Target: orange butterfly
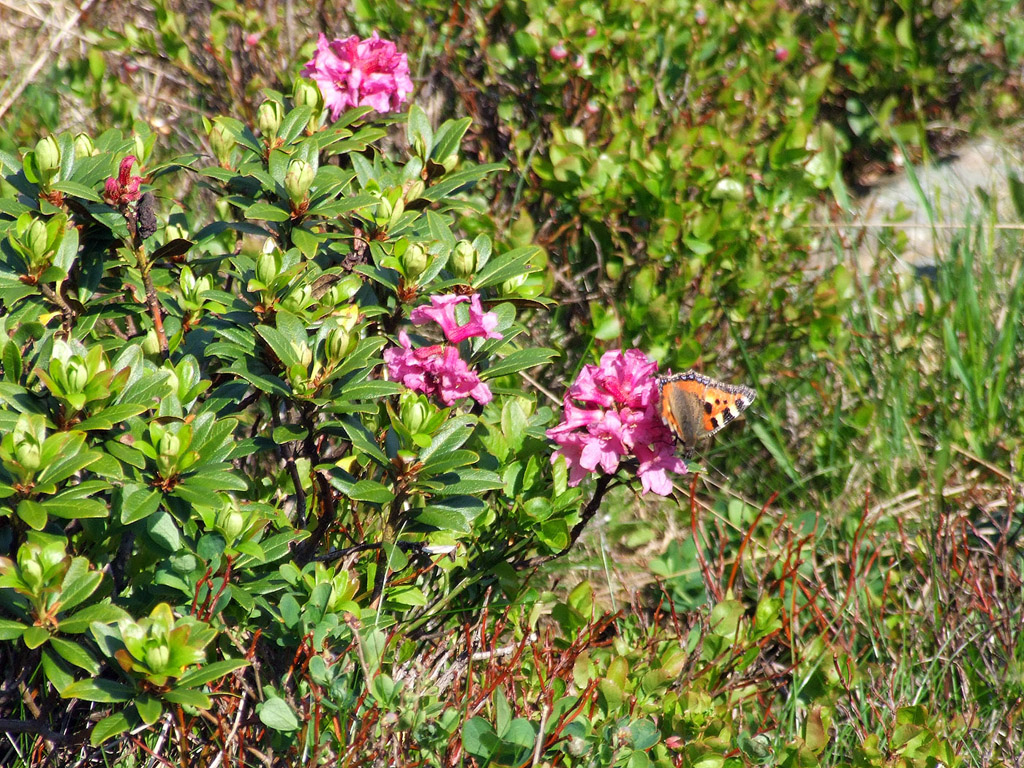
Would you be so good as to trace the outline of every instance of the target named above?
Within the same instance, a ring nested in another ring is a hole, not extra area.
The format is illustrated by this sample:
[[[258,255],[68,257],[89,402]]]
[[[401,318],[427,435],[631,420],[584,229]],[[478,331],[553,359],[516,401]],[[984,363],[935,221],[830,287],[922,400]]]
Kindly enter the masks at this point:
[[[662,419],[682,444],[684,458],[692,458],[697,439],[710,437],[732,421],[754,401],[757,393],[752,388],[723,383],[692,371],[657,378],[658,379]]]

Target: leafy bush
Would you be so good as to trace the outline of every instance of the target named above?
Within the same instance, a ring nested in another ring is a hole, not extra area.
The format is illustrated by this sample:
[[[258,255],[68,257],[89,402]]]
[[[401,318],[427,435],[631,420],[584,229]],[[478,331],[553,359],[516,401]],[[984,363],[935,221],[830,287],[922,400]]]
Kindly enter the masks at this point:
[[[21,159],[3,154],[2,385],[0,472],[5,548],[16,555],[3,561],[3,639],[24,645],[8,681],[44,674],[39,694],[55,714],[59,697],[99,702],[112,710],[89,734],[94,746],[183,707],[194,717],[244,678],[223,676],[256,662],[276,669],[297,653],[328,660],[362,635],[383,644],[384,632],[437,621],[438,610],[516,551],[562,549],[579,492],[552,478],[542,431],[550,417],[518,384],[517,372],[548,361],[551,352],[522,342],[515,301],[537,249],[494,251],[488,238],[460,242],[451,229],[463,204],[456,193],[497,168],[457,165],[465,119],[433,129],[416,107],[407,120],[410,155],[398,164],[378,153],[386,129],[361,107],[324,126],[320,108],[274,98],[259,108],[260,135],[226,116],[210,122],[221,165],[192,154],[150,166],[153,134],[46,137]],[[261,678],[260,718],[281,733],[311,701],[299,694],[300,680]],[[448,290],[441,330],[463,332],[448,346],[428,346],[404,324],[415,304]],[[158,199],[135,172],[140,166],[153,183],[193,174],[215,202],[208,210],[189,211]],[[420,371],[422,396],[383,376],[384,358],[408,356],[413,367],[444,351],[444,368]],[[398,691],[383,684],[379,661],[364,659],[364,683],[349,679],[335,701],[356,713],[363,683],[386,699]],[[89,712],[80,708],[69,733],[83,730]]]
[[[902,141],[924,147],[931,119],[982,98],[1013,106],[1004,71],[1021,56],[1019,12],[1010,2],[910,6],[866,0],[839,8],[772,4],[599,6],[568,3],[360,4],[339,12],[338,27],[401,31],[413,56],[418,101],[400,127],[358,108],[327,121],[321,94],[294,74],[315,49],[290,37],[314,16],[282,29],[252,10],[217,2],[204,23],[189,23],[177,3],[158,0],[153,20],[85,34],[104,46],[48,76],[105,130],[37,137],[62,123],[53,102],[31,87],[13,109],[8,151],[0,154],[0,509],[0,642],[4,728],[23,735],[2,760],[141,761],[147,750],[179,762],[517,765],[541,761],[567,765],[946,764],[999,753],[1019,684],[1000,665],[1019,661],[1020,569],[1006,521],[1021,510],[1008,473],[986,483],[957,459],[960,441],[991,469],[1018,450],[1020,281],[1012,242],[993,259],[979,231],[959,241],[934,285],[876,284],[849,271],[808,269],[821,229],[805,225],[822,199],[847,205],[843,176]],[[637,499],[636,463],[575,488],[547,440],[561,383],[607,348],[636,346],[677,368],[699,361],[748,370],[765,404],[749,421],[760,458],[734,428],[724,471],[752,499],[779,488],[778,503],[702,502],[692,481],[687,537],[671,507]],[[599,512],[609,512],[607,558],[578,584],[588,549],[568,568],[555,561]],[[642,588],[614,581],[637,560]]]

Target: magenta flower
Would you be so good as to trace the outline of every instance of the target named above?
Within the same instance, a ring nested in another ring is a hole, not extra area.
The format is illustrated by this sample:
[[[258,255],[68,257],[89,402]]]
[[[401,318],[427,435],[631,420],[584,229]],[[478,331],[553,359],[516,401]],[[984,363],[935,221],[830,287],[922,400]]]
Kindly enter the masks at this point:
[[[384,351],[383,355],[390,380],[399,381],[410,390],[431,396],[436,395],[448,406],[465,397],[471,397],[483,406],[494,398],[489,388],[462,360],[454,346],[436,345],[414,349],[406,332],[401,330],[399,337],[401,348],[391,348]]]
[[[117,177],[111,177],[106,180],[104,196],[111,205],[122,206],[140,199],[141,195],[140,188],[142,180],[140,176],[131,175],[131,169],[136,160],[135,156],[129,154],[121,161]]]
[[[410,320],[418,326],[431,321],[438,323],[450,343],[457,344],[468,338],[479,337],[502,339],[502,334],[495,331],[499,320],[496,313],[483,311],[479,295],[474,293],[471,297],[449,294],[430,296],[431,306],[419,306],[410,313]],[[456,305],[470,301],[469,320],[465,325],[459,325],[456,315]]]
[[[603,355],[599,365],[586,365],[565,395],[563,422],[546,433],[559,446],[552,458],[553,463],[559,454],[565,456],[569,469],[569,484],[575,486],[598,468],[606,474],[615,473],[623,459],[634,458],[638,461],[638,472],[644,493],[652,492],[663,496],[672,493],[672,483],[667,472],[686,473],[686,465],[676,454],[672,434],[660,417],[656,374],[657,365],[638,350],[611,351]]]
[[[320,34],[316,52],[301,73],[313,79],[320,88],[332,120],[336,120],[345,110],[359,106],[368,106],[379,112],[396,111],[406,99],[413,89],[406,53],[399,53],[393,42],[380,39],[375,30],[371,38],[361,40],[356,36],[328,41],[325,35]]]
[[[564,59],[568,56],[568,52],[564,45],[560,42],[549,48],[549,54],[551,58],[557,61],[560,61]]]

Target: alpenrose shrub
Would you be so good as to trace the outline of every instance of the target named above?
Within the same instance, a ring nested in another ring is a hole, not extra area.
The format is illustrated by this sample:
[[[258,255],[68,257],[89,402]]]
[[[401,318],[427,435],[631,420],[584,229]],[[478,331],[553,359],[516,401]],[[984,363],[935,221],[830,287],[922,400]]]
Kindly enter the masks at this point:
[[[539,249],[527,247],[496,253],[489,238],[458,239],[461,192],[500,167],[460,165],[458,151],[468,119],[433,127],[415,105],[406,118],[407,153],[391,158],[378,149],[392,118],[374,113],[401,104],[410,88],[404,56],[376,40],[322,44],[307,70],[335,77],[320,99],[300,80],[289,99],[273,93],[259,109],[255,128],[226,115],[208,121],[211,154],[154,160],[155,136],[140,122],[135,135],[48,136],[20,158],[0,153],[0,508],[1,512],[0,639],[5,645],[3,711],[14,712],[19,685],[29,679],[36,718],[23,727],[26,751],[38,734],[56,732],[87,759],[108,759],[167,727],[176,734],[163,745],[201,763],[238,758],[250,746],[266,754],[355,756],[368,747],[342,738],[353,724],[413,718],[447,745],[457,724],[439,708],[420,707],[416,679],[402,676],[412,638],[462,627],[460,614],[480,611],[501,569],[510,598],[520,588],[511,567],[567,549],[582,516],[579,466],[619,471],[619,457],[636,456],[644,490],[668,492],[666,471],[683,471],[664,430],[651,420],[652,365],[637,351],[607,355],[569,390],[566,425],[553,431],[573,469],[572,483],[545,435],[555,419],[520,376],[554,355],[529,343],[526,324],[547,306],[524,277],[534,271]],[[619,442],[596,453],[572,447],[611,437]],[[347,71],[347,97],[329,93]],[[586,433],[569,434],[584,414]]]

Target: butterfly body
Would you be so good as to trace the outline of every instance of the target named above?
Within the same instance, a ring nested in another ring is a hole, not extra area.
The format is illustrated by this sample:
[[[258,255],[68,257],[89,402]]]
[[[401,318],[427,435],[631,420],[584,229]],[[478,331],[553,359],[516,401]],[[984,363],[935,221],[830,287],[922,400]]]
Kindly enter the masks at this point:
[[[755,400],[756,392],[752,388],[720,382],[693,371],[689,371],[658,378],[662,419],[682,445],[685,459],[693,455],[697,440],[712,436],[742,413]]]

